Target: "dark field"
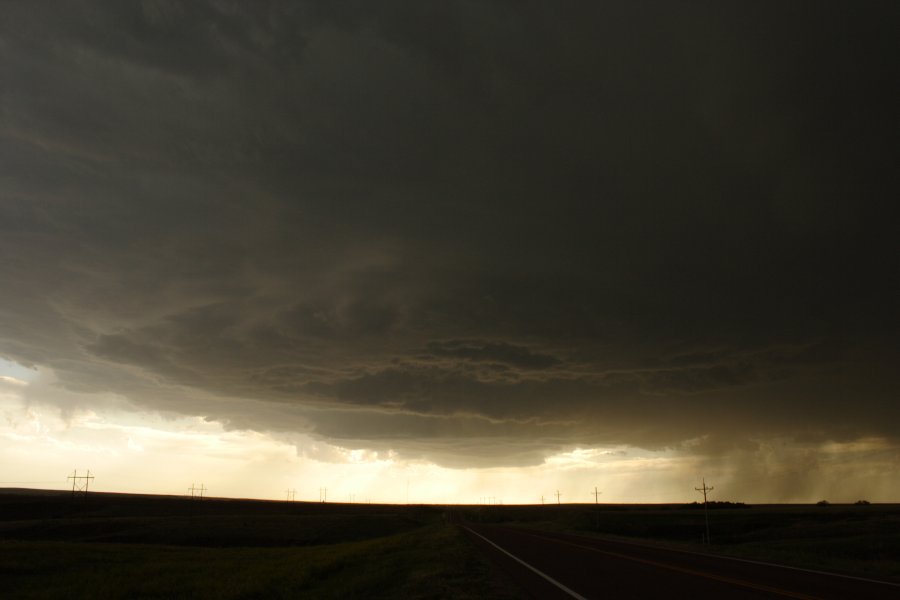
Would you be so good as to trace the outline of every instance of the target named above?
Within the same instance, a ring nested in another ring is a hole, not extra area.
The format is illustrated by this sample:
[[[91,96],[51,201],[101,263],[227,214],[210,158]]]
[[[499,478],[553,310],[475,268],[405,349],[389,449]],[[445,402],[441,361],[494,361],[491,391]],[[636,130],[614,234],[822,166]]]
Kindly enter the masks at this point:
[[[701,544],[705,524],[702,506],[575,505],[456,507],[285,502],[100,494],[73,499],[67,494],[0,490],[0,580],[5,598],[123,598],[146,597],[275,598],[519,598],[523,594],[477,550],[450,521],[452,512],[456,519],[633,540],[900,582],[900,505],[715,507],[709,514],[712,545]]]
[[[621,539],[628,539],[700,552],[706,552],[891,581],[900,582],[900,504],[849,505],[795,505],[715,506],[709,510],[711,545],[702,544],[705,529],[703,505],[608,505],[600,504],[527,507],[485,507],[464,511],[468,520]]]
[[[73,500],[66,494],[0,493],[0,580],[4,598],[299,598],[519,598],[522,594],[484,559],[446,518],[446,510],[438,507],[300,503],[213,499],[193,500],[175,497],[96,494]]]

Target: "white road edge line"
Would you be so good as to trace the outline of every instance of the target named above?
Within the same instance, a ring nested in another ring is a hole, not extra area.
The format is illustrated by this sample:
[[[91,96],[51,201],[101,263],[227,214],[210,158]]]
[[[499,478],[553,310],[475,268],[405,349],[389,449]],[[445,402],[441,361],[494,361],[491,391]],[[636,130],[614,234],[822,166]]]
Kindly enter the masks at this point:
[[[843,579],[854,580],[863,582],[895,587],[900,587],[900,584],[893,582],[843,574],[804,568],[737,557],[724,555],[707,554],[685,551],[683,552],[718,558],[722,558],[734,561],[778,568]]]
[[[578,600],[588,600],[588,599],[567,587],[529,564],[509,552],[487,538],[467,527],[463,526],[466,530],[482,539],[493,546],[497,549],[543,578],[560,589]]]
[[[900,587],[900,583],[838,573],[811,569],[726,555],[706,553],[671,547],[648,544],[609,538],[581,536],[574,534],[567,534],[576,537],[580,537],[586,540],[595,540],[628,546],[668,551],[685,554],[759,565],[843,579],[853,580],[894,587]],[[526,528],[517,528],[518,531],[532,533]],[[535,537],[545,537],[536,534]],[[550,537],[544,539],[555,539]]]

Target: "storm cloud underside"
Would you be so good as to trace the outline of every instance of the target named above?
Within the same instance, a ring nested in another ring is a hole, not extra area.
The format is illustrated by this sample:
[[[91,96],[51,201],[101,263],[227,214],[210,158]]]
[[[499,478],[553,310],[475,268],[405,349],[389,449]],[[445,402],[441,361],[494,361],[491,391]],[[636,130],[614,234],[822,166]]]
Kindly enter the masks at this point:
[[[778,439],[797,445],[881,440],[896,453],[900,429],[897,324],[900,254],[887,207],[897,200],[896,106],[897,4],[864,2],[833,12],[819,4],[754,3],[739,9],[717,3],[189,2],[7,3],[0,32],[0,355],[19,364],[51,369],[63,387],[85,395],[112,392],[145,410],[207,417],[234,429],[307,434],[345,447],[373,449],[453,467],[540,464],[547,456],[579,447],[669,448],[705,458],[771,455]]]

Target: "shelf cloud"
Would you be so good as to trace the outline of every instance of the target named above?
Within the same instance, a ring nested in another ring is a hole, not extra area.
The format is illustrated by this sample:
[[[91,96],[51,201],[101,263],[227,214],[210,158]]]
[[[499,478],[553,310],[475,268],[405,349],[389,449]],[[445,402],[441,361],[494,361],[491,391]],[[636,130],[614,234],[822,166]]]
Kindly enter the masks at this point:
[[[900,250],[888,210],[897,197],[896,96],[897,16],[876,18],[874,4],[810,11],[768,3],[737,8],[713,3],[568,3],[252,2],[137,2],[10,3],[0,29],[0,346],[0,356],[21,365],[52,369],[62,387],[84,396],[113,393],[142,410],[203,417],[234,429],[304,435],[350,448],[366,448],[454,468],[535,465],[578,446],[674,449],[701,460],[725,457],[750,469],[782,439],[801,449],[871,440],[882,450],[900,445],[898,318]]]

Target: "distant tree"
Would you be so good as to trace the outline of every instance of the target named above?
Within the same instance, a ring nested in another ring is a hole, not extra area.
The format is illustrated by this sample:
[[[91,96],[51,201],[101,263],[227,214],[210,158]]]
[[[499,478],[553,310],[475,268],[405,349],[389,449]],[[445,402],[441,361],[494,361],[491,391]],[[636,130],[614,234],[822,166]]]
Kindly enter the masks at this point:
[[[722,501],[709,501],[707,504],[709,509],[738,508],[748,508],[749,506],[742,502]],[[684,505],[685,508],[698,509],[704,509],[704,503],[695,501],[694,502]]]
[[[821,500],[816,504],[819,506],[827,506],[831,504],[826,500]]]
[[[855,502],[855,505],[869,505],[870,503],[869,501],[865,500],[859,500]]]

